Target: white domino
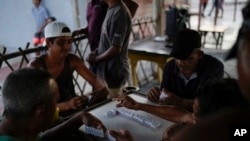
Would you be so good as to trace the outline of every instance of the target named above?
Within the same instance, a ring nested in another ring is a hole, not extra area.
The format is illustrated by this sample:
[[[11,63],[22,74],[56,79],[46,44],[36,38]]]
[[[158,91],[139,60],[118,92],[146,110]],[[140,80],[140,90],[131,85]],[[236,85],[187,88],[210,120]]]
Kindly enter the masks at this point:
[[[107,115],[110,116],[116,116],[117,114],[117,110],[115,109],[111,109],[113,110],[107,111]]]
[[[143,123],[143,122],[146,117],[147,116],[142,115],[134,114],[133,119],[135,119],[135,120],[140,122]]]
[[[104,138],[105,136],[105,135],[103,130],[88,126],[84,125],[84,129],[83,127],[85,133],[88,134],[99,137]]]
[[[156,128],[160,126],[162,124],[160,122],[152,119],[148,117],[144,118],[144,121],[143,121],[145,125],[147,125],[151,127]]]
[[[133,113],[128,111],[129,110],[121,109],[117,109],[117,110],[119,113],[120,114],[126,117],[132,118],[134,114]]]
[[[160,122],[153,119],[144,115],[136,114],[129,111],[123,108],[120,108],[116,109],[112,109],[115,110],[117,113],[116,114],[118,113],[123,116],[127,117],[136,121],[145,125],[149,127],[156,128],[158,128],[161,124]],[[114,113],[109,113],[112,114]]]

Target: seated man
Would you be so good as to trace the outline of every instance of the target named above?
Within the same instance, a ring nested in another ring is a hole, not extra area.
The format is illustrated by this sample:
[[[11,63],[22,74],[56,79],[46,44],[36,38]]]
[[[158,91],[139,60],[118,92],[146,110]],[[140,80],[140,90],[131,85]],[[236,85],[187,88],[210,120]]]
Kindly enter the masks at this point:
[[[50,129],[46,131],[41,134],[39,133],[50,127],[55,118],[58,113],[56,114],[57,101],[59,97],[58,92],[58,88],[53,76],[46,71],[39,69],[25,68],[20,70],[12,72],[6,79],[3,85],[2,94],[3,101],[4,107],[4,116],[0,122],[0,141],[34,141],[39,140],[40,137],[43,140],[50,140],[69,135],[69,134],[77,131],[79,127],[83,124],[94,127],[100,129],[106,130],[106,129],[100,120],[88,113],[80,112],[70,119],[62,124]]]
[[[193,116],[188,116],[193,118],[193,120],[201,119],[205,118],[205,117],[226,109],[234,107],[240,107],[245,106],[247,102],[246,101],[241,94],[237,80],[228,78],[229,79],[223,79],[215,81],[211,83],[210,82],[205,84],[205,85],[198,89],[197,96],[194,101],[193,108]],[[177,133],[182,129],[185,127],[187,127],[192,124],[180,123],[179,123],[173,125],[165,130],[162,137],[163,140],[169,140]]]
[[[125,94],[117,98],[113,99],[121,102],[116,105],[118,107],[125,107],[129,109],[140,110],[156,115],[172,122],[179,123],[187,123],[191,124],[195,123],[197,119],[201,116],[202,117],[225,107],[233,107],[241,104],[245,102],[243,98],[239,89],[237,81],[234,79],[223,79],[219,80],[213,81],[208,81],[205,85],[199,88],[196,95],[197,95],[192,106],[194,112],[191,113],[184,109],[176,106],[168,105],[156,105],[141,103],[138,102],[133,99]]]
[[[206,118],[195,125],[191,127],[181,131],[180,133],[175,135],[173,141],[182,141],[186,140],[199,141],[241,141],[249,141],[250,121],[250,86],[249,88],[250,80],[250,67],[249,63],[250,51],[250,9],[250,1],[248,1],[245,6],[242,10],[242,14],[244,21],[243,21],[238,33],[237,39],[234,45],[226,58],[226,59],[237,58],[237,66],[239,86],[243,97],[248,101],[248,105],[244,107],[228,109],[227,111],[222,111]],[[241,129],[246,129],[247,133],[238,135],[236,131],[241,132]]]
[[[164,69],[163,76],[163,80],[162,80],[160,88],[155,87],[150,90],[147,95],[149,100],[156,103],[179,106],[191,111],[192,107],[193,99],[196,97],[195,92],[199,86],[203,85],[206,81],[210,80],[221,79],[223,76],[224,66],[220,61],[213,57],[209,55],[204,54],[204,52],[200,49],[201,45],[201,37],[197,31],[187,29],[179,32],[174,43],[174,47],[170,55],[174,58],[174,59],[167,63]],[[168,96],[168,97],[161,98],[160,94],[164,87]]]
[[[211,81],[207,82],[204,86],[200,87],[197,92],[197,96],[194,101],[193,108],[193,114],[181,108],[173,106],[167,105],[153,105],[141,103],[137,102],[128,96],[127,95],[123,95],[116,99],[121,102],[116,106],[119,107],[123,106],[130,109],[146,111],[147,112],[153,114],[170,121],[177,123],[167,128],[163,134],[163,140],[169,140],[177,132],[181,129],[190,125],[195,124],[198,119],[219,111],[225,108],[235,107],[241,105],[242,105],[246,102],[241,94],[237,81],[238,80],[232,79],[220,79],[222,80]]]
[[[77,96],[74,89],[73,80],[73,72],[75,71],[93,86],[94,90],[95,90],[90,101],[90,104],[96,103],[106,99],[107,95],[109,92],[107,87],[105,81],[95,76],[92,72],[88,70],[84,63],[80,58],[73,54],[69,53],[71,48],[72,39],[71,34],[69,27],[65,23],[55,21],[48,24],[45,28],[45,32],[46,44],[48,48],[48,52],[47,53],[37,57],[29,62],[28,66],[32,67],[41,68],[49,71],[52,75],[56,81],[59,89],[59,93],[58,106],[60,110],[60,116],[67,116],[71,114],[76,110],[80,110],[83,106],[87,104],[88,100],[88,96]]]

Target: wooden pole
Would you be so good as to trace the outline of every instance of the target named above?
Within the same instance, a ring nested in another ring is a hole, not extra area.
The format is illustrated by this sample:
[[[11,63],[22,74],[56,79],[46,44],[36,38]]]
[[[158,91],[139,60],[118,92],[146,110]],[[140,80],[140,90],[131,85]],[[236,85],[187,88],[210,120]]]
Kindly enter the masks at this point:
[[[236,19],[237,4],[238,0],[235,0],[234,5],[234,17],[233,21],[237,20]]]
[[[219,0],[215,0],[215,9],[216,7],[215,12],[214,21],[214,25],[217,25],[217,20],[218,14],[219,10],[218,12],[219,9],[218,8],[219,4]]]
[[[199,10],[198,14],[199,12],[198,17],[198,25],[197,30],[199,31],[200,30],[201,16],[201,10],[202,4],[202,0],[200,0],[199,5]]]

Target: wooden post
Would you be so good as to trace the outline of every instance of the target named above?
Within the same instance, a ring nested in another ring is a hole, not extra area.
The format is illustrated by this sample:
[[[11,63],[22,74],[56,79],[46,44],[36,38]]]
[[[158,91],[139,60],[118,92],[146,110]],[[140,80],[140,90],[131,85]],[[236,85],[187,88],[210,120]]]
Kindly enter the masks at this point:
[[[214,21],[214,25],[217,25],[217,20],[219,9],[218,8],[219,4],[219,0],[215,0],[215,9],[216,7],[215,12]]]
[[[234,17],[233,21],[237,20],[236,19],[237,4],[238,0],[235,0],[234,5]]]
[[[198,14],[199,12],[198,17],[198,24],[197,31],[201,30],[200,29],[201,17],[201,10],[202,4],[202,0],[200,0],[199,5],[199,9]]]
[[[79,14],[78,0],[74,0],[74,17],[77,29],[78,28],[80,27]]]
[[[161,0],[153,0],[153,20],[155,21],[156,27],[155,25],[156,29],[155,28],[156,32],[156,35],[162,35],[162,30],[163,32],[162,27],[163,29],[162,24],[163,26],[162,22],[163,20],[162,16],[163,16],[162,12],[164,3],[163,2],[165,1]]]

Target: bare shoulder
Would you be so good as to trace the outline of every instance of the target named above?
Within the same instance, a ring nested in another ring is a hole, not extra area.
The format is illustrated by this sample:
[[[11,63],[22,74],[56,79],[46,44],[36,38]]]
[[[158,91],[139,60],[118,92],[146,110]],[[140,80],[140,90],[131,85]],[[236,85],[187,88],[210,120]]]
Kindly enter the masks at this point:
[[[34,57],[36,58],[31,59],[27,65],[27,67],[31,67],[40,68],[41,67],[41,63],[38,57]]]
[[[69,57],[70,61],[70,64],[73,66],[77,66],[81,64],[84,64],[84,62],[81,58],[76,55],[70,53],[68,57]]]
[[[74,54],[70,53],[68,56],[71,62],[75,62],[76,60],[76,62],[81,61],[82,63],[82,59],[78,56]]]

